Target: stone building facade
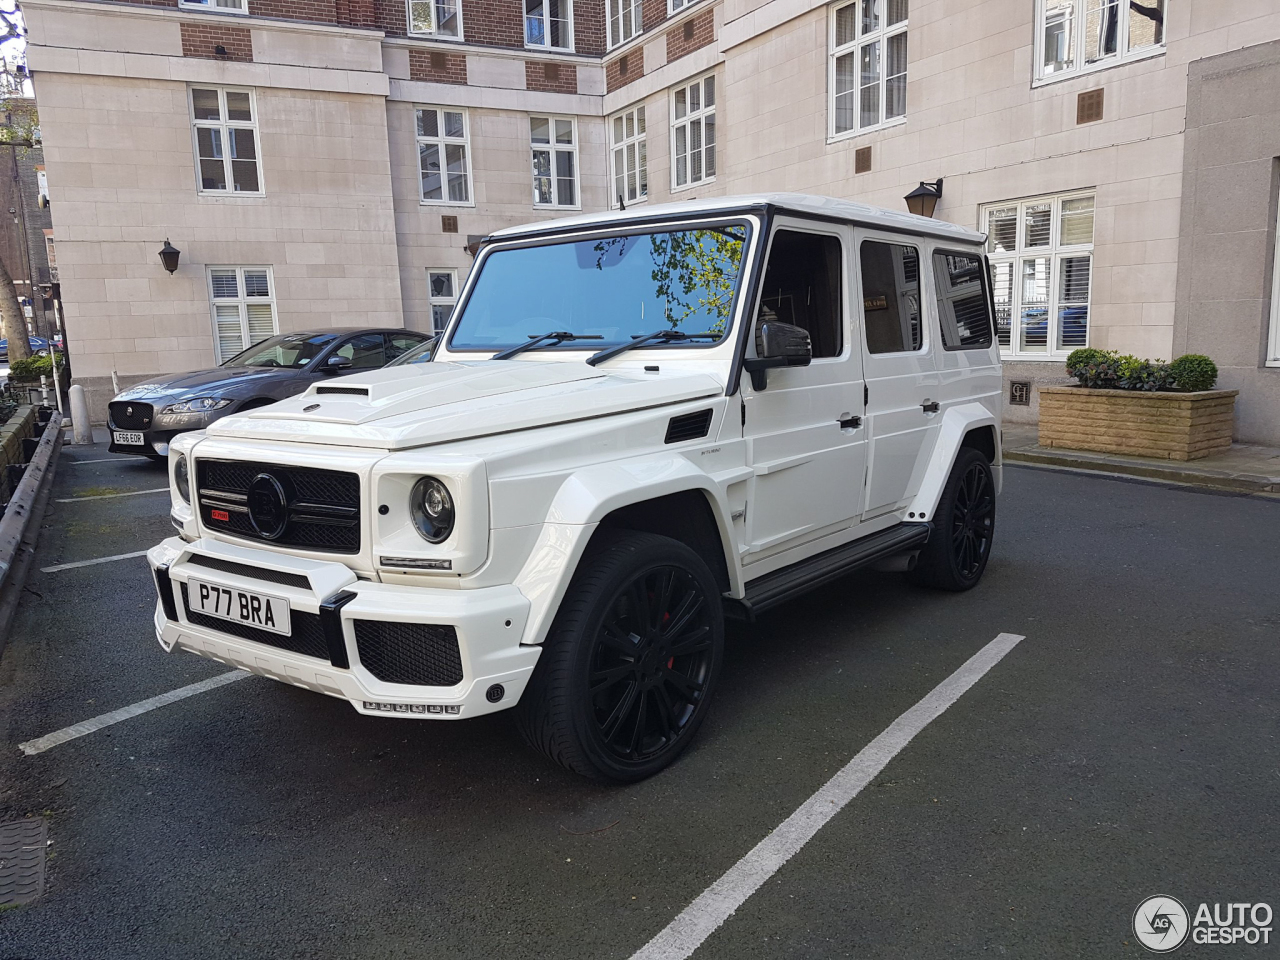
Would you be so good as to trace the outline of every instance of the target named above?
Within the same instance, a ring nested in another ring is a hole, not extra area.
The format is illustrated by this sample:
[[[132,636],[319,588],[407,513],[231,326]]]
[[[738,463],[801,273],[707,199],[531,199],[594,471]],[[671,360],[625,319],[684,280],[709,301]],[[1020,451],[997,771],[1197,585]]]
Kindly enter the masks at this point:
[[[447,316],[477,239],[504,225],[618,205],[779,189],[823,193],[897,208],[919,182],[943,180],[935,216],[989,232],[1007,378],[1031,403],[1007,407],[1009,419],[1035,420],[1036,384],[1062,382],[1065,353],[1084,344],[1165,359],[1191,349],[1217,358],[1224,386],[1240,388],[1238,438],[1280,443],[1280,324],[1276,275],[1278,67],[1280,10],[1271,0],[1207,3],[1186,0],[522,0],[155,0],[145,3],[28,0],[29,60],[41,109],[64,302],[77,375],[101,407],[114,370],[123,383],[214,362],[239,341],[227,317],[240,310],[240,341],[265,331],[351,323],[400,323],[427,330]],[[219,296],[210,277],[248,266],[268,281]],[[179,270],[165,274],[156,254],[166,237],[183,252]]]

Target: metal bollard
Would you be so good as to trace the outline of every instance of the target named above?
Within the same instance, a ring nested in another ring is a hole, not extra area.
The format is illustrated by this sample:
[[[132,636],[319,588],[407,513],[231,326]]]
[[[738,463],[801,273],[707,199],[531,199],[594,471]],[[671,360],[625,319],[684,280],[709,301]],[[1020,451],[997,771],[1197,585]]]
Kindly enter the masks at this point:
[[[69,396],[73,428],[74,441],[78,444],[92,444],[92,434],[87,403],[83,386],[76,384],[70,388]]]

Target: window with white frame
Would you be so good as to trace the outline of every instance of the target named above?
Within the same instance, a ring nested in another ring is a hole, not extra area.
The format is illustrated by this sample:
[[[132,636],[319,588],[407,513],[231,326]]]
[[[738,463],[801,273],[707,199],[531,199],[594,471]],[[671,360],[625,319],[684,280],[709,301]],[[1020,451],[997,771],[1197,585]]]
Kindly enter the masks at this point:
[[[714,179],[716,174],[716,142],[715,79],[713,75],[708,75],[673,90],[672,117],[672,189],[678,189]]]
[[[190,97],[199,189],[203,193],[236,193],[259,194],[263,193],[258,145],[256,107],[252,90],[217,87],[190,87]]]
[[[609,24],[608,47],[612,48],[628,41],[641,32],[643,28],[642,15],[642,0],[608,0]]]
[[[573,118],[538,116],[530,116],[530,134],[532,158],[533,199],[535,206],[577,207],[578,203],[576,125]]]
[[[997,334],[1002,355],[1010,358],[1031,359],[1062,358],[1076,348],[1088,346],[1095,201],[1092,193],[1073,193],[984,206],[981,221],[987,233]]]
[[[697,2],[697,0],[668,0],[668,14],[671,15]]]
[[[1276,233],[1275,253],[1273,263],[1273,279],[1271,297],[1270,322],[1270,332],[1266,362],[1266,366],[1280,367],[1280,219],[1278,219]]]
[[[525,10],[525,46],[558,50],[573,50],[572,15],[572,0],[524,0]]]
[[[216,359],[219,364],[256,343],[278,333],[274,297],[274,288],[271,268],[266,266],[235,266],[231,267],[209,267],[208,272],[215,340]]]
[[[1086,72],[1162,52],[1165,46],[1166,0],[1036,0],[1037,14],[1036,59],[1036,78],[1042,80]]]
[[[418,107],[416,111],[416,129],[420,168],[421,200],[427,203],[471,205],[472,201],[471,172],[469,161],[469,133],[467,112],[441,107]]]
[[[457,301],[457,271],[452,269],[428,270],[428,290],[433,334],[439,334],[445,329]]]
[[[209,9],[223,12],[248,13],[246,0],[177,0],[179,8]]]
[[[412,36],[428,36],[446,39],[462,39],[462,27],[460,6],[458,0],[407,0],[407,33]]]
[[[830,136],[836,137],[873,129],[906,116],[908,0],[854,0],[832,8],[830,24]]]
[[[611,151],[614,186],[612,201],[620,203],[640,202],[647,198],[647,156],[645,106],[639,105],[613,117],[611,124]]]

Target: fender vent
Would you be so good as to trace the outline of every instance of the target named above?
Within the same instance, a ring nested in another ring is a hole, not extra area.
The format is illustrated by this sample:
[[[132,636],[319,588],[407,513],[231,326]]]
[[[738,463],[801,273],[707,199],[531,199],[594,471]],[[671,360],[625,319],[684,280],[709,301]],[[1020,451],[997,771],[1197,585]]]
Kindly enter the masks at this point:
[[[713,411],[708,409],[692,413],[673,417],[669,422],[664,442],[668,444],[681,442],[704,437],[708,434]]]
[[[360,396],[365,397],[369,396],[369,392],[367,388],[346,387],[317,387],[314,394],[347,395]]]

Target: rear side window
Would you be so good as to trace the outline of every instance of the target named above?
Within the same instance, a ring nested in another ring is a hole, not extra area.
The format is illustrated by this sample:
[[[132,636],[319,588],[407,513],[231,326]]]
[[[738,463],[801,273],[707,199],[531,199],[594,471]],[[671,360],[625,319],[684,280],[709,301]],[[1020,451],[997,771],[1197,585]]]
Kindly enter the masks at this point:
[[[873,354],[919,351],[923,343],[920,302],[920,262],[918,249],[913,246],[868,240],[861,243],[860,254],[864,317],[868,351]]]
[[[990,348],[992,341],[992,326],[987,297],[982,282],[983,265],[980,256],[947,252],[934,252],[934,271],[943,344],[947,350]]]

